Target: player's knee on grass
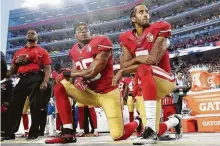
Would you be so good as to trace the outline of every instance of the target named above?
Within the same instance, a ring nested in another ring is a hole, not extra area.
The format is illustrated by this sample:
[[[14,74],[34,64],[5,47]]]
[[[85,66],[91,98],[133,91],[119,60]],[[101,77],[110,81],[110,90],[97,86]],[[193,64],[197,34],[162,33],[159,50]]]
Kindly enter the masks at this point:
[[[125,133],[118,131],[116,131],[112,134],[110,133],[111,136],[114,141],[118,141],[123,135]]]
[[[113,108],[109,108],[105,110],[106,114],[108,120],[110,132],[110,134],[113,140],[117,140],[118,139],[122,136],[123,136],[123,131],[124,133],[123,129],[124,125],[123,124],[122,113],[120,113],[120,110],[118,111],[111,109]],[[119,114],[121,114],[121,118],[120,116]]]

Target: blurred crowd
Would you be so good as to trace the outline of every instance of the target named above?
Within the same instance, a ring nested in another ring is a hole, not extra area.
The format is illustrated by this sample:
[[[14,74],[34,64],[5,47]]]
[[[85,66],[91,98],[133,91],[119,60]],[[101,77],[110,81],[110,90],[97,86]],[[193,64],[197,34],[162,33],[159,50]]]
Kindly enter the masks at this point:
[[[198,32],[192,33],[190,32],[184,35],[176,35],[172,36],[171,41],[171,45],[169,49],[170,52],[176,51],[197,46],[213,46],[214,43],[220,40],[220,30],[209,27],[209,28],[203,30],[203,32]],[[65,53],[69,54],[68,53],[74,43],[74,38],[69,36],[71,36],[69,31],[67,35],[70,37],[65,39],[61,41],[68,41],[61,45],[55,46],[46,46],[43,48],[47,49],[50,54]],[[118,37],[115,37],[111,38],[112,42],[114,45],[114,47],[117,51],[114,52],[114,60],[115,64],[117,64],[120,53],[120,49],[118,39]],[[57,37],[53,38],[44,37],[39,40],[40,45],[42,45],[48,42],[54,43],[59,41]],[[118,27],[114,29],[114,30],[119,33],[125,31],[126,29],[122,27]],[[19,45],[18,48],[24,46],[25,44],[24,40],[18,42]],[[102,34],[105,35],[109,32],[99,31],[98,34]],[[13,54],[11,56],[7,56],[8,61],[9,60],[11,59]],[[10,48],[14,48],[14,44],[10,44]],[[62,36],[59,36],[63,38],[66,36],[66,35]],[[114,31],[112,31],[108,33],[112,33]]]
[[[206,67],[208,68],[208,72],[211,73],[216,72],[220,73],[220,58],[218,57],[210,57],[208,58],[204,57],[200,56],[202,57],[196,57],[193,59],[184,59],[186,60],[179,59],[179,63],[177,64],[180,66],[175,65],[175,61],[173,59],[171,65],[173,74],[175,74],[178,70],[182,70],[185,78],[190,82],[192,81],[191,76],[189,70],[193,68],[201,68]]]
[[[187,27],[192,26],[203,23],[209,22],[220,18],[220,14],[214,14],[216,15],[212,15],[208,17],[202,18],[201,16],[200,20],[195,20],[189,23],[180,25],[176,24],[173,24],[172,26],[172,30],[177,30]]]
[[[219,1],[220,0],[207,0],[201,3],[198,1],[191,1],[190,7],[186,9],[180,9],[176,10],[179,12],[172,13],[172,15],[162,18],[160,19],[165,19],[166,20],[167,19],[175,16],[178,15],[191,11],[195,10],[196,9],[203,8],[201,7],[206,7],[208,5],[213,4]]]
[[[73,20],[65,21],[62,23],[51,25],[42,25],[41,27],[33,28],[39,33],[37,34],[41,34],[47,32],[51,32],[58,31],[66,29],[73,28],[75,24],[81,21],[85,22],[91,25],[105,23],[110,21],[124,19],[129,18],[128,14],[129,12],[129,10],[124,10],[126,11],[118,12],[112,12],[111,14],[107,13],[109,14],[104,13],[102,16],[92,15],[92,19],[86,19],[88,20],[80,19],[76,20],[78,21]],[[212,3],[215,3],[220,0],[208,0],[198,5],[194,4],[192,4],[192,7],[185,9],[184,8],[182,12],[176,12],[172,13],[172,15],[165,17],[159,19],[161,19],[166,20],[167,18],[175,16],[179,14],[186,13],[186,12],[194,10]],[[180,28],[189,26],[197,24],[202,23],[219,18],[219,14],[216,14],[216,15],[205,18],[201,18],[201,20],[197,20],[197,21],[185,24],[179,25],[173,25],[173,29],[180,29]],[[19,30],[14,32],[9,35],[10,38],[20,37],[25,36],[27,30],[23,29],[21,29]],[[148,8],[152,10],[161,6],[160,4],[156,4],[151,7]],[[133,1],[131,0],[127,0],[123,2],[126,3]],[[95,1],[90,3],[94,4],[99,3]],[[45,13],[46,16],[50,15],[52,14]],[[65,9],[69,11],[72,10],[73,8],[69,9]],[[115,30],[112,30],[108,32],[115,32]],[[102,1],[101,1],[100,5],[104,2]],[[113,1],[113,2],[118,3],[117,1]],[[129,25],[129,28],[131,28],[131,25]],[[74,9],[74,13],[76,9]],[[103,8],[102,6],[99,7]],[[105,33],[105,29],[104,32],[102,33]],[[70,14],[70,13],[71,12],[67,13]],[[83,7],[85,6],[80,6]]]
[[[85,21],[79,19],[77,21],[71,20],[50,26],[48,25],[44,25],[40,27],[36,28],[39,34],[46,33],[44,32],[59,31],[66,28],[66,32],[59,34],[47,36],[45,35],[39,37],[39,44],[43,47],[48,50],[51,55],[62,54],[68,54],[69,51],[74,43],[75,43],[73,35],[73,31],[68,31],[69,28],[73,28],[74,25],[79,21]],[[106,22],[128,18],[128,12],[130,11],[126,10],[121,12],[112,12],[111,15],[104,14],[100,16],[101,15],[91,15],[92,19],[85,20],[89,25],[94,25],[102,23],[106,23],[106,25],[97,27],[91,27],[91,33],[94,35],[100,34],[101,35],[108,35],[114,45],[115,50],[113,57],[114,65],[119,63],[120,50],[118,46],[119,42],[118,41],[118,34],[132,28],[131,23],[128,21],[120,22],[120,24],[115,24],[115,26],[110,27]],[[185,34],[177,35],[172,35],[171,41],[171,45],[169,49],[170,52],[196,46],[205,46],[212,45],[219,40],[220,33],[218,25],[211,25],[206,27],[201,30],[194,30]],[[205,23],[217,19],[219,19],[220,15],[218,14],[212,14],[208,17],[203,17],[199,18],[200,20],[193,21],[190,23],[178,25],[172,25],[172,29],[173,31],[190,26],[197,25],[195,24]],[[191,7],[185,11],[184,12],[193,10],[206,5],[217,2],[216,0],[208,0],[198,4],[191,2],[192,7]],[[12,41],[9,45],[9,49],[22,48],[25,44],[25,39],[21,39],[17,41]],[[26,30],[22,29],[10,34],[12,38],[19,36],[25,36]],[[151,6],[151,10],[157,8],[161,6],[160,4],[155,4]],[[7,60],[12,59],[13,53],[7,55]],[[93,4],[97,3],[97,0],[91,1],[92,5]],[[128,0],[125,2],[130,2],[133,0]],[[48,45],[48,43],[54,43],[52,45]],[[112,1],[116,3],[118,1]],[[58,45],[53,45],[56,43]]]
[[[208,46],[212,43],[217,42],[215,41],[219,41],[220,37],[220,30],[215,31],[217,30],[210,31],[210,28],[206,33],[198,34],[196,35],[192,33],[193,34],[189,33],[188,32],[188,37],[177,39],[175,38],[175,40],[171,40],[171,48],[169,48],[173,51],[174,50],[179,50],[188,48],[196,46]],[[174,37],[176,36],[172,36]]]
[[[107,35],[113,33],[119,33],[130,29],[131,27],[130,23],[126,22],[123,23],[118,25],[117,26],[113,28],[105,26],[104,25],[101,29],[99,28],[91,28],[91,34],[94,35],[98,35],[96,34],[103,35]],[[49,43],[53,43],[61,41],[70,41],[74,40],[73,33],[73,31],[69,31],[64,34],[53,36],[47,37],[49,36],[43,36],[39,37],[39,44],[42,45]],[[9,48],[17,48],[22,47],[25,43],[25,39],[10,43]],[[114,39],[112,39],[113,44],[118,44],[117,40],[119,40],[116,38]]]

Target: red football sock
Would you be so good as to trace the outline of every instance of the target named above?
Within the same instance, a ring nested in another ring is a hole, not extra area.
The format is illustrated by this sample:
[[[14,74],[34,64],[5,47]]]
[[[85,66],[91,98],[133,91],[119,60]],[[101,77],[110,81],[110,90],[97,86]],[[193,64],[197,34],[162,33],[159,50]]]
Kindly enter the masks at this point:
[[[92,120],[92,123],[94,127],[94,129],[97,129],[97,116],[95,110],[95,109],[96,108],[93,107],[89,108],[91,120]]]
[[[160,136],[164,134],[168,129],[166,128],[168,128],[166,124],[164,123],[160,123],[159,127],[159,131],[158,136]]]
[[[129,121],[132,122],[134,121],[134,112],[129,112]]]
[[[24,127],[25,132],[28,132],[29,126],[28,114],[22,114],[23,125]]]
[[[56,130],[57,130],[61,131],[62,123],[61,119],[59,115],[59,113],[57,113],[56,116]]]
[[[142,64],[141,64],[138,69],[137,71],[139,79],[141,80],[142,91],[145,102],[147,100],[156,100],[157,98],[157,92],[156,85],[155,81],[153,77],[153,71],[151,66],[150,65]]]
[[[142,92],[144,99],[144,103],[146,115],[152,115],[147,119],[149,127],[151,127],[155,132],[156,130],[156,108],[157,90],[155,80],[153,77],[153,70],[151,65],[143,64],[141,64],[138,68],[137,73],[140,80],[141,80]]]
[[[128,123],[125,125],[124,126],[124,132],[123,136],[119,137],[121,138],[115,139],[114,138],[115,141],[124,140],[125,140],[131,136],[138,126],[138,123],[135,121]]]
[[[57,109],[59,113],[61,120],[64,126],[64,124],[72,124],[73,122],[72,114],[71,111],[71,107],[68,97],[66,93],[66,91],[64,87],[61,83],[57,83],[54,88],[54,94],[56,99],[56,103]]]
[[[84,129],[84,116],[85,114],[84,107],[78,107],[78,117],[79,125],[80,129]]]

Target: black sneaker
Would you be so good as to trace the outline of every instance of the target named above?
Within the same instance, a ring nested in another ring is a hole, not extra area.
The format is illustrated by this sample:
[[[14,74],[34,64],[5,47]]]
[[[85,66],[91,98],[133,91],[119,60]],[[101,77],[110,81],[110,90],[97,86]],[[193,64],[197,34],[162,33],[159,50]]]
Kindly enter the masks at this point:
[[[1,138],[2,142],[4,140],[14,140],[15,138],[15,134],[6,134]]]
[[[44,136],[44,133],[39,132],[38,135],[39,136]]]
[[[25,139],[28,140],[34,140],[38,138],[38,136],[30,136],[30,135]]]
[[[181,138],[183,134],[182,125],[182,120],[181,115],[174,114],[176,115],[173,116],[179,120],[179,124],[178,124],[174,127],[175,131],[175,135],[176,139],[177,139]]]
[[[171,135],[161,135],[163,136],[158,136],[158,140],[161,141],[168,141],[175,140],[177,138],[173,138],[169,136]]]
[[[75,143],[76,141],[75,133],[72,129],[64,128],[60,134],[60,136],[49,140],[45,140],[45,143],[48,144],[64,143]]]
[[[156,132],[152,130],[153,129],[149,127],[145,127],[145,128],[141,136],[141,137],[138,138],[133,141],[133,145],[138,145],[151,144],[155,144],[157,142],[158,138]]]

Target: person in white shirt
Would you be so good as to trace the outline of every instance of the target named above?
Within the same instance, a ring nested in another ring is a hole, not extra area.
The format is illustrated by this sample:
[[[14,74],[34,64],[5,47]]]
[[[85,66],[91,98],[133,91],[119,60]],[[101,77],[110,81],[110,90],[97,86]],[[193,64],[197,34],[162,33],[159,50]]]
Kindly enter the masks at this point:
[[[176,84],[177,86],[175,90],[174,91],[173,97],[173,101],[175,104],[177,114],[181,114],[182,106],[182,98],[185,96],[187,92],[189,87],[188,88],[188,83],[186,79],[184,78],[183,73],[180,69],[177,73]]]

